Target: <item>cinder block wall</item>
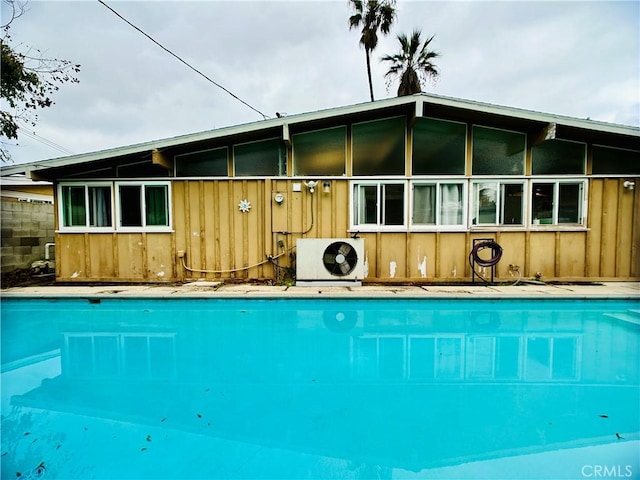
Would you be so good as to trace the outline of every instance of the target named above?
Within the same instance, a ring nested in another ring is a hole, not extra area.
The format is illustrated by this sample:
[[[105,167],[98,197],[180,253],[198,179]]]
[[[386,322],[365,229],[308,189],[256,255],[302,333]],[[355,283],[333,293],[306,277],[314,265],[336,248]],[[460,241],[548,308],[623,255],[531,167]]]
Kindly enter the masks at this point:
[[[29,268],[32,262],[36,260],[44,259],[45,251],[44,244],[54,241],[54,204],[47,203],[20,201],[14,198],[0,197],[1,250],[0,255],[1,272],[5,273],[22,268]],[[54,248],[50,248],[50,256],[54,258]]]

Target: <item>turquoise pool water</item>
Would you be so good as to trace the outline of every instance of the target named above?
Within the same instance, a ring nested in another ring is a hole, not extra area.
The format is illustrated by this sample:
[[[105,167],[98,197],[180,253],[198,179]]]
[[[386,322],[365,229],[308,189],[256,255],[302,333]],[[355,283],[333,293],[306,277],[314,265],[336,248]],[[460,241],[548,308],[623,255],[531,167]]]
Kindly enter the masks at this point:
[[[111,479],[249,479],[348,478],[397,479],[437,478],[466,479],[639,478],[640,472],[640,302],[609,300],[319,300],[6,299],[1,303],[2,375],[2,478]]]

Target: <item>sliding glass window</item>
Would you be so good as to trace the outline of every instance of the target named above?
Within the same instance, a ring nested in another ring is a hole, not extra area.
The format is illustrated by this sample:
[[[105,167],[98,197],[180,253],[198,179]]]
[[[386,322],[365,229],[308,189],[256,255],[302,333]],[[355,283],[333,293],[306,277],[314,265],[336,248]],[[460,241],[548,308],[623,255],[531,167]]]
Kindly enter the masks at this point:
[[[113,225],[112,206],[112,189],[111,184],[98,183],[86,184],[66,184],[62,183],[59,188],[60,205],[59,214],[61,218],[60,225],[62,230],[78,228],[83,229],[111,229]]]
[[[511,181],[507,182],[489,180],[473,182],[472,225],[524,225],[524,181]]]
[[[389,226],[389,227],[406,226],[405,201],[405,182],[365,182],[353,184],[353,226],[376,226],[380,227]]]
[[[464,182],[435,182],[426,181],[412,183],[412,226],[464,226],[465,220],[466,191]]]
[[[143,184],[129,183],[117,183],[118,198],[118,228],[122,230],[126,229],[165,230],[170,226],[169,189],[169,183],[147,183]]]

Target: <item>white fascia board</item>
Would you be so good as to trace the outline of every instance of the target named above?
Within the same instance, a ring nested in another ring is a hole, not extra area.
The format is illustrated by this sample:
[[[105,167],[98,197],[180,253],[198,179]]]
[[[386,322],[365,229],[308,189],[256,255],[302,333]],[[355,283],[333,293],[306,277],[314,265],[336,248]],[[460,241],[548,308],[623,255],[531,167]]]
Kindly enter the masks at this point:
[[[640,127],[629,126],[605,122],[586,119],[582,119],[554,114],[550,114],[522,109],[514,107],[509,107],[455,98],[422,94],[427,105],[432,104],[454,108],[470,110],[483,113],[492,114],[505,117],[509,117],[546,123],[555,123],[559,125],[567,126],[587,130],[592,130],[629,136],[640,136]]]

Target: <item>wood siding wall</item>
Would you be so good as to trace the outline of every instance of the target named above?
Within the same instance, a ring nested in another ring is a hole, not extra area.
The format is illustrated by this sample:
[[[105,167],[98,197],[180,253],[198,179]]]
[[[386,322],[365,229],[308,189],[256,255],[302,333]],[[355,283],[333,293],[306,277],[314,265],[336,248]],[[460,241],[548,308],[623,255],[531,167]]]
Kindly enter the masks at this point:
[[[298,193],[292,187],[299,179],[275,179],[175,180],[172,185],[173,233],[56,233],[57,280],[64,281],[174,282],[195,278],[218,279],[276,279],[276,270],[266,257],[277,257],[279,266],[293,266],[289,254],[295,254],[295,240],[301,237],[324,238],[349,236],[349,183],[347,179],[331,180],[331,193],[323,193],[319,187],[312,196],[304,186]],[[368,277],[364,280],[409,282],[470,280],[472,273],[467,259],[475,238],[494,238],[505,251],[497,269],[497,278],[506,281],[514,279],[509,270],[510,264],[519,266],[523,277],[533,277],[539,272],[544,280],[638,280],[640,276],[640,189],[623,189],[623,179],[590,178],[588,193],[588,229],[580,231],[536,231],[500,229],[478,232],[406,232],[364,233]],[[238,207],[239,202],[245,199],[252,203],[250,211],[243,214]],[[272,197],[279,192],[286,198],[281,206]],[[184,269],[179,251],[184,251],[184,264],[194,271]]]

